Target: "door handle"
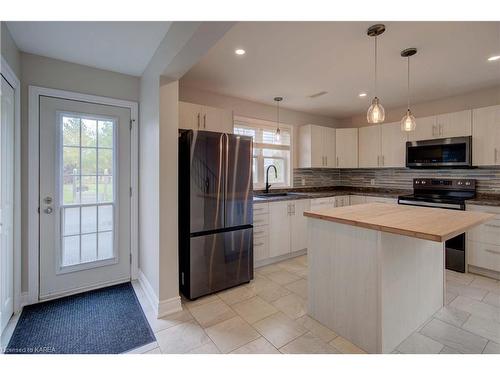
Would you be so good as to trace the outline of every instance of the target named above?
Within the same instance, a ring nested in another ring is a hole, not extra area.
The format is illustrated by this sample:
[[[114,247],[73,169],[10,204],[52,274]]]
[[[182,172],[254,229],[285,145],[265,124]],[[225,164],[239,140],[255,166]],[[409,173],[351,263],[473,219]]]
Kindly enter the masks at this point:
[[[52,207],[48,207],[44,209],[44,213],[47,214],[51,214],[53,211]]]
[[[197,128],[200,129],[200,113],[198,113],[197,116]]]
[[[204,114],[203,119],[203,128],[206,129],[206,114]]]

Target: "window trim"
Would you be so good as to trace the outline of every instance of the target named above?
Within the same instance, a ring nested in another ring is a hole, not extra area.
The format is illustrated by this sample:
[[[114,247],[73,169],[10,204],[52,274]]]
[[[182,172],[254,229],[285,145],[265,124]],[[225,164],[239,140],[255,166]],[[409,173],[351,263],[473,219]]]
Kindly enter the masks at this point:
[[[288,170],[289,168],[289,178],[288,185],[284,184],[272,184],[269,190],[278,189],[285,189],[293,187],[294,158],[294,126],[284,123],[280,123],[280,128],[288,131],[290,135],[290,146],[282,145],[271,145],[264,143],[253,143],[261,148],[263,146],[271,146],[271,148],[278,150],[289,150],[290,154]],[[234,116],[233,123],[233,128],[239,124],[255,128],[259,126],[270,129],[272,128],[276,129],[276,122],[266,120],[240,116]],[[253,185],[253,190],[261,190],[265,189],[265,181]]]

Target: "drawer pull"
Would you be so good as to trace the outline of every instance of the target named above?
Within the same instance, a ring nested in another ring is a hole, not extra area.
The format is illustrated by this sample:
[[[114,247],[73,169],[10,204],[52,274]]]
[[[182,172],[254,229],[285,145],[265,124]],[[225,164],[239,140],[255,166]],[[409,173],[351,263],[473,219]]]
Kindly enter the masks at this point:
[[[489,224],[485,224],[485,226],[495,228],[500,228],[500,225]]]
[[[263,243],[254,243],[254,246],[262,246],[265,244]]]
[[[255,233],[254,231],[254,236],[257,235],[265,233],[265,231],[256,231]]]
[[[486,249],[484,250],[490,253],[497,254],[495,255],[500,255],[500,251],[496,250],[488,249]]]

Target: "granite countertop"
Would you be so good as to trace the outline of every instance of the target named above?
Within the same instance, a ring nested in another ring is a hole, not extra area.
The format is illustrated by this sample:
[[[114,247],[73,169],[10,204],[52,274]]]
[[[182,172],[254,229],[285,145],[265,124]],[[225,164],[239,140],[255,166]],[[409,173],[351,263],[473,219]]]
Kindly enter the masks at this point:
[[[272,190],[273,193],[287,192],[291,195],[282,196],[260,197],[254,195],[253,200],[254,203],[260,203],[304,199],[312,199],[348,195],[371,196],[389,198],[396,198],[401,195],[413,194],[413,190],[401,190],[382,188],[334,187],[323,187],[321,188],[299,188]],[[500,194],[477,194],[476,198],[467,201],[467,204],[474,205],[495,206],[500,207]],[[255,191],[254,194],[264,193],[262,191]]]
[[[261,203],[281,201],[304,199],[312,199],[337,196],[352,195],[374,196],[388,198],[396,198],[400,195],[411,194],[413,191],[405,190],[400,190],[377,188],[357,188],[335,187],[331,187],[327,188],[300,188],[292,189],[274,190],[271,192],[276,193],[286,192],[290,195],[282,196],[261,197],[254,195],[253,202],[256,203]],[[253,193],[258,194],[262,193],[260,190]]]
[[[469,205],[478,205],[491,206],[495,206],[500,207],[500,194],[477,194],[476,198],[475,198],[471,200],[467,200],[466,204]]]

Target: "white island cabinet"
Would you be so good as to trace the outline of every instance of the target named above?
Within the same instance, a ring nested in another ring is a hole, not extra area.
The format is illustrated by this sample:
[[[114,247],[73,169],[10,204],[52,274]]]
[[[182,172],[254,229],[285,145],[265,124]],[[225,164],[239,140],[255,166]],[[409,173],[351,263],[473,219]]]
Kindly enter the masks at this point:
[[[445,304],[444,242],[459,233],[492,219],[494,215],[481,212],[456,211],[381,203],[367,203],[351,206],[304,212],[308,219],[308,282],[309,286],[308,312],[310,316],[369,353],[389,353]]]

